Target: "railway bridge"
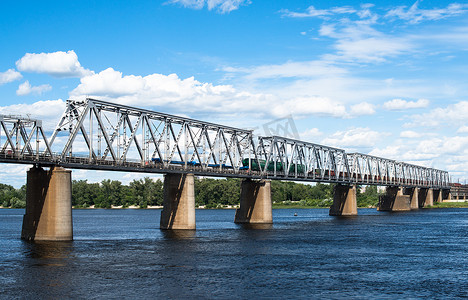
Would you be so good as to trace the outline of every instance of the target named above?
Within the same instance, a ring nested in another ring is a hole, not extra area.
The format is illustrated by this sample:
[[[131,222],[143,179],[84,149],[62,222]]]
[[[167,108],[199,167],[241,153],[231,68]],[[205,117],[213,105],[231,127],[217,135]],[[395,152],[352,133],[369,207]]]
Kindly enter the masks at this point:
[[[27,205],[23,221],[22,238],[29,240],[73,240],[71,193],[71,169],[84,169],[164,174],[164,199],[160,225],[161,229],[195,229],[194,176],[233,177],[242,178],[240,206],[235,215],[235,223],[262,224],[272,223],[271,180],[281,180],[335,183],[333,204],[330,209],[330,215],[339,216],[357,215],[356,188],[362,185],[386,186],[386,193],[379,200],[379,210],[392,211],[418,209],[453,196],[466,199],[467,191],[451,184],[448,172],[359,153],[347,153],[341,149],[278,136],[254,136],[251,131],[88,98],[83,101],[67,100],[66,109],[49,138],[40,120],[15,116],[0,115],[0,162],[32,165],[27,174]]]

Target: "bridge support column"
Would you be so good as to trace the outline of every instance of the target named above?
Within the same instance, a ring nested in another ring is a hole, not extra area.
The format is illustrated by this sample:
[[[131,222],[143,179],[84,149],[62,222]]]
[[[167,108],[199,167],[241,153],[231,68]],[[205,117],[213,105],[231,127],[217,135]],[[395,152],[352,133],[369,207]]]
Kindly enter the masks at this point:
[[[412,188],[408,188],[407,190],[409,191],[411,199],[410,202],[410,209],[414,210],[415,209],[419,209],[419,191],[420,189],[416,187]]]
[[[330,216],[350,216],[357,215],[357,204],[356,189],[356,185],[345,185],[337,184],[334,188],[334,193],[333,204],[330,208],[329,213]]]
[[[240,208],[236,210],[235,223],[262,224],[271,224],[273,220],[272,217],[271,184],[271,180],[262,180],[256,181],[247,179],[242,181],[241,187]]]
[[[419,198],[419,207],[422,208],[433,205],[433,189],[429,188],[422,188],[420,189]]]
[[[71,171],[63,169],[62,167],[53,167],[48,171],[33,166],[27,173],[26,209],[23,221],[21,238],[26,240],[45,241],[66,241],[73,240],[72,208],[71,197]]]
[[[163,210],[161,211],[160,228],[163,229],[184,229],[193,230],[196,228],[195,217],[195,204],[194,181],[194,174],[166,174],[164,178],[164,189]]]
[[[450,189],[443,189],[442,191],[441,189],[442,198],[442,202],[445,201],[450,202],[452,199],[452,195]]]
[[[443,190],[441,189],[434,189],[433,192],[434,199],[433,201],[437,203],[438,203],[442,202],[443,194]]]
[[[379,204],[377,210],[382,211],[407,211],[411,210],[411,202],[410,195],[405,195],[403,187],[394,186],[390,186],[386,188],[386,194],[379,197]]]

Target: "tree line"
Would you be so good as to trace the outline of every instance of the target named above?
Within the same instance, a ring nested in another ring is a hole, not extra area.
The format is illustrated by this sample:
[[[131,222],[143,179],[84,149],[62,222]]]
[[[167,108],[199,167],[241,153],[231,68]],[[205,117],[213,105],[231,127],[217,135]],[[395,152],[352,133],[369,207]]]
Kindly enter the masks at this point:
[[[119,181],[106,179],[98,183],[89,183],[85,180],[72,180],[72,205],[77,208],[86,208],[92,206],[99,208],[110,208],[115,205],[124,207],[135,206],[142,208],[150,206],[161,206],[163,202],[163,183],[160,179],[154,180],[147,177],[134,180],[126,186]],[[333,184],[321,184],[311,185],[285,181],[271,181],[272,203],[284,205],[296,205],[308,207],[329,207],[333,200]],[[239,204],[241,184],[241,179],[229,178],[225,179],[195,178],[195,195],[196,207],[217,208]],[[26,204],[26,185],[18,189],[8,185],[0,184],[0,203],[3,207],[24,208]],[[379,194],[376,186],[368,186],[362,194],[358,187],[357,202],[359,207],[376,207]]]

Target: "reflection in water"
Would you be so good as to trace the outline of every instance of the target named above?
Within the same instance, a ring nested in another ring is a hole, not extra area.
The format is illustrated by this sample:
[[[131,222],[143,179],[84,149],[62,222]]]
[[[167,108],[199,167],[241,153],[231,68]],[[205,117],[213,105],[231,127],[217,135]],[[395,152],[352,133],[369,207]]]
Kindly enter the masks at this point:
[[[24,286],[28,286],[31,296],[35,294],[45,296],[52,299],[59,299],[68,294],[73,285],[74,279],[78,274],[72,271],[72,262],[74,259],[73,251],[74,252],[73,242],[29,241],[22,241],[24,259],[23,260],[24,267],[29,272],[21,272],[17,282]]]
[[[195,237],[196,235],[196,230],[161,230],[161,233],[162,231],[164,237],[168,239],[179,239],[183,240],[184,239],[190,239]]]
[[[251,224],[245,223],[243,224],[238,224],[242,229],[253,230],[266,230],[271,229],[273,228],[273,224]]]
[[[64,242],[62,241],[58,242],[50,241],[23,241],[24,249],[24,253],[26,257],[38,259],[65,259],[69,258],[73,251],[73,241],[68,241]]]

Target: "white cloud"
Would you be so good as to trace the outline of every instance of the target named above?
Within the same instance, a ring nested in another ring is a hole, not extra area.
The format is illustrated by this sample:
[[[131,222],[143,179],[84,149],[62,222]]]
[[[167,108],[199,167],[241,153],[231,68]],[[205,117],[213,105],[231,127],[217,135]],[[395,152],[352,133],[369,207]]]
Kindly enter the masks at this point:
[[[53,130],[58,121],[62,114],[65,110],[65,102],[60,99],[54,100],[39,101],[32,104],[17,104],[5,106],[0,106],[0,114],[11,115],[17,115],[30,116],[31,118],[43,120],[43,126],[45,130]]]
[[[330,136],[322,140],[321,144],[328,145],[338,147],[343,147],[355,149],[356,148],[369,147],[373,147],[380,140],[384,137],[390,135],[387,133],[374,131],[367,127],[365,128],[354,128],[344,131],[340,131],[336,132]]]
[[[72,50],[67,52],[59,51],[51,53],[28,53],[16,62],[17,69],[24,72],[43,73],[56,77],[81,77],[89,75],[93,73],[92,71],[83,68],[78,60],[76,53]]]
[[[400,99],[394,99],[389,101],[388,101],[383,104],[384,109],[391,110],[402,110],[420,108],[424,108],[428,106],[430,102],[426,99],[420,99],[417,101],[408,101]]]
[[[0,172],[0,182],[4,184],[12,185],[16,188],[20,188],[21,186],[26,184],[26,177],[27,171],[31,166],[27,165],[9,164],[2,164],[2,172]]]
[[[457,133],[468,133],[468,126],[464,125],[460,127],[459,127],[457,131]]]
[[[350,6],[334,7],[330,9],[317,9],[313,6],[309,6],[306,10],[305,12],[296,12],[290,11],[286,9],[284,10],[280,10],[284,17],[300,18],[321,17],[325,17],[333,15],[349,14],[353,14],[357,12],[354,8]]]
[[[33,94],[37,94],[39,95],[43,93],[51,90],[53,88],[48,84],[47,84],[36,86],[31,86],[29,82],[30,81],[25,81],[24,83],[20,84],[16,92],[17,95],[22,96],[27,95],[33,93]]]
[[[407,21],[411,24],[416,24],[426,20],[437,20],[459,15],[465,14],[467,11],[468,5],[455,3],[450,4],[445,8],[423,9],[418,8],[419,2],[421,1],[417,0],[409,9],[405,6],[401,6],[390,10],[386,15],[386,17],[395,19],[399,19]]]
[[[350,113],[350,114],[352,117],[365,115],[371,115],[375,114],[375,110],[374,105],[366,102],[364,102],[351,106]]]
[[[210,83],[203,83],[196,80],[192,77],[185,79],[181,79],[175,74],[168,75],[154,74],[144,76],[124,75],[120,72],[108,68],[102,72],[81,78],[81,83],[69,95],[74,98],[82,98],[88,95],[96,98],[133,106],[151,107],[164,106],[166,110],[187,113],[204,113],[215,112],[219,115],[226,114],[259,114],[265,116],[283,117],[289,114],[300,116],[316,115],[320,116],[347,117],[345,106],[339,103],[323,97],[306,96],[285,98],[270,94],[260,93],[252,93],[238,90],[230,85],[214,85]]]
[[[317,138],[323,135],[323,131],[322,133],[318,128],[311,128],[299,134],[301,140],[310,142],[315,143]]]
[[[0,72],[0,85],[18,80],[22,78],[22,77],[21,73],[18,72],[13,69],[10,69],[4,72]]]
[[[346,74],[348,72],[344,69],[323,61],[305,61],[303,62],[289,62],[281,64],[265,65],[249,68],[239,68],[227,67],[223,70],[230,73],[246,73],[245,79],[283,78],[302,77],[318,77],[325,76],[330,77],[330,76]]]
[[[386,58],[393,57],[412,51],[413,46],[410,41],[402,38],[391,37],[382,35],[380,36],[363,37],[358,39],[348,38],[343,38],[338,40],[335,45],[335,48],[338,54],[326,56],[327,58],[331,59],[351,61],[359,61],[369,63],[378,63],[386,61]]]
[[[197,9],[201,9],[206,6],[209,11],[216,9],[219,13],[228,13],[234,10],[238,10],[241,5],[248,5],[252,2],[249,0],[170,0],[165,3],[170,4],[179,4],[186,8]]]
[[[414,131],[403,131],[400,133],[400,137],[405,138],[413,139],[414,138],[418,138],[422,136],[423,135],[419,133]]]
[[[465,123],[468,118],[468,101],[460,101],[459,103],[451,104],[444,108],[437,108],[430,111],[426,113],[413,115],[408,118],[414,121],[405,124],[406,127],[417,126],[438,126],[441,124],[455,125],[459,126]]]
[[[286,114],[292,114],[299,117],[312,115],[319,116],[325,116],[341,118],[347,116],[346,107],[340,103],[333,101],[328,98],[322,97],[297,97],[292,99],[284,101],[278,101],[274,106],[270,107],[273,115],[280,117]]]

